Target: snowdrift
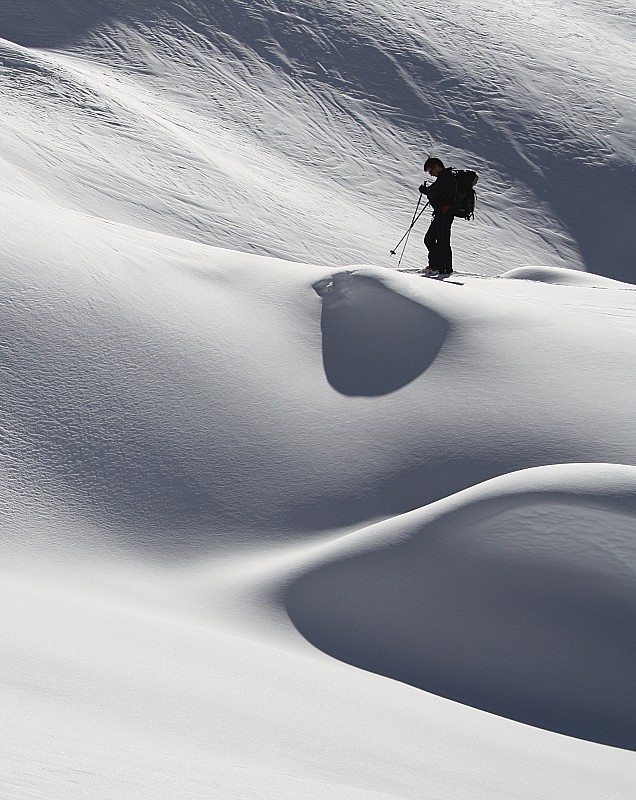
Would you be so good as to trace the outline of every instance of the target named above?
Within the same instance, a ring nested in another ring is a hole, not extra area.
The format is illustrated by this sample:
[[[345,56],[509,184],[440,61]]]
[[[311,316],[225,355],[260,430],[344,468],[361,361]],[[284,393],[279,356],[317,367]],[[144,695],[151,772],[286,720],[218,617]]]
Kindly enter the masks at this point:
[[[627,398],[634,392],[631,371],[635,335],[629,321],[632,291],[603,291],[603,304],[581,315],[577,306],[599,290],[581,288],[569,309],[560,287],[506,281],[440,284],[371,267],[334,272],[332,291],[321,298],[311,287],[328,275],[325,269],[236,254],[15,201],[5,195],[2,212],[7,224],[1,298],[6,342],[3,405],[16,443],[14,463],[38,486],[53,486],[86,513],[106,514],[123,536],[145,539],[147,529],[178,527],[193,545],[230,531],[259,530],[264,538],[363,523],[417,507],[497,475],[541,464],[595,461],[629,464],[634,450],[634,407],[629,401],[607,405],[609,391]],[[25,218],[38,216],[37,235],[25,236]],[[555,382],[544,365],[570,377],[567,383]],[[543,293],[529,301],[531,289]]]
[[[285,603],[298,629],[325,652],[360,667],[484,710],[543,728],[620,747],[636,750],[636,692],[633,667],[636,647],[632,633],[636,624],[636,468],[608,465],[571,465],[530,470],[500,478],[408,515],[363,530],[324,549],[321,561],[288,589]]]
[[[633,624],[633,467],[635,421],[631,369],[634,344],[634,290],[464,277],[446,284],[367,265],[333,269],[235,253],[94,218],[2,194],[1,358],[3,603],[13,611],[3,620],[3,668],[11,678],[3,689],[17,784],[24,787],[34,758],[41,766],[30,785],[52,797],[66,797],[67,776],[83,765],[78,797],[93,785],[107,797],[216,793],[222,796],[404,797],[425,786],[474,798],[507,797],[513,784],[532,798],[566,793],[583,780],[582,797],[599,799],[608,787],[627,799],[633,783],[633,708],[631,628]],[[111,776],[110,757],[121,767]]]
[[[597,275],[566,269],[542,266],[521,267],[505,272],[500,276],[503,278],[519,280],[528,280],[568,286],[577,286],[595,288],[629,288],[629,284],[627,284]]]

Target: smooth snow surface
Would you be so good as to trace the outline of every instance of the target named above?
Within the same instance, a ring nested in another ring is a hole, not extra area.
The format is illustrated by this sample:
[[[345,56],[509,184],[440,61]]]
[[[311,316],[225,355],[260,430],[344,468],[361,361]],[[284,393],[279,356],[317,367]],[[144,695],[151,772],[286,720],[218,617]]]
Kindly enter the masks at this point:
[[[514,269],[503,273],[501,277],[520,280],[531,280],[548,283],[569,286],[581,286],[593,288],[630,288],[630,285],[597,275],[572,270],[541,266],[528,266]]]
[[[636,783],[636,289],[634,285],[634,8],[621,0],[519,3],[237,1],[6,2],[0,6],[0,178],[0,561],[2,597],[0,795],[15,800],[227,798],[346,800],[429,797],[450,800],[632,800]],[[431,152],[480,172],[478,219],[454,224],[456,274],[442,283],[418,276],[423,254],[416,228],[399,273],[389,251],[410,223],[423,159]]]

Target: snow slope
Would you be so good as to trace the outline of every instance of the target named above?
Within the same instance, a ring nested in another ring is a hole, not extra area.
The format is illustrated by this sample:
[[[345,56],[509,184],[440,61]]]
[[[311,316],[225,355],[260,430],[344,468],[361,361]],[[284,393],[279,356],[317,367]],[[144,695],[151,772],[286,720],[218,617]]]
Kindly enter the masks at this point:
[[[225,251],[65,212],[34,207],[4,193],[2,305],[3,515],[3,707],[7,709],[5,780],[15,797],[68,796],[68,781],[75,775],[75,796],[97,791],[103,796],[416,797],[423,791],[461,797],[578,797],[629,796],[636,769],[633,754],[582,740],[633,747],[632,627],[634,612],[634,468],[614,465],[633,463],[634,291],[626,285],[611,289],[476,278],[442,284],[373,267],[332,270]],[[444,414],[430,412],[440,398],[453,398]],[[508,721],[506,717],[571,735],[564,736]],[[377,517],[391,517],[376,528],[365,527]],[[608,406],[608,391],[626,401]]]
[[[432,151],[456,166],[472,166],[481,173],[478,224],[456,225],[456,252],[467,270],[491,275],[529,263],[579,269],[633,282],[634,150],[636,131],[633,86],[633,4],[616,0],[545,0],[533,5],[486,0],[468,3],[318,0],[309,2],[129,0],[125,2],[5,0],[0,11],[3,73],[2,182],[27,195],[115,220],[230,248],[325,264],[363,262],[391,265],[390,251],[410,222],[425,157]],[[408,256],[415,267],[423,258],[414,246]]]
[[[3,105],[0,210],[0,559],[2,601],[0,794],[12,798],[360,798],[631,799],[635,782],[636,434],[635,396],[636,294],[630,277],[634,246],[624,237],[604,262],[588,217],[570,213],[567,194],[540,199],[556,168],[538,134],[548,130],[565,174],[591,180],[599,164],[589,156],[601,129],[574,125],[597,80],[608,78],[623,118],[606,136],[609,180],[633,162],[631,96],[619,94],[628,76],[629,6],[619,3],[569,3],[557,21],[555,5],[472,4],[470,14],[435,4],[255,3],[26,3],[0,9]],[[455,234],[462,271],[443,283],[387,268],[386,252],[407,224],[420,155],[441,142],[452,157],[477,165],[485,182],[480,219]],[[461,25],[472,31],[483,84],[466,87],[454,32]],[[460,97],[475,110],[479,92],[490,92],[491,142],[472,123],[454,127]],[[538,95],[559,85],[565,102],[535,115]],[[593,217],[618,232],[620,217],[599,204]],[[427,109],[426,149],[413,139]],[[516,203],[504,220],[501,186]],[[601,38],[614,66],[599,53]]]

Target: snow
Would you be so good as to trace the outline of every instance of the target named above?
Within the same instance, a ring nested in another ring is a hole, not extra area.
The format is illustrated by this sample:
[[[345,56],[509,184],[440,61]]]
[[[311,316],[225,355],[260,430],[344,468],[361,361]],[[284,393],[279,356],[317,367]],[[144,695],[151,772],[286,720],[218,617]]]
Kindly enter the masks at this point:
[[[630,284],[625,284],[602,276],[558,268],[541,266],[528,266],[514,269],[504,273],[501,277],[522,280],[531,280],[559,285],[599,288],[628,288]]]
[[[1,681],[0,794],[14,800],[33,798],[404,798],[629,800],[635,783],[636,480],[634,206],[633,6],[620,0],[520,3],[359,2],[66,2],[56,9],[26,0],[4,3],[0,13],[3,118],[0,122],[0,415]],[[447,282],[423,280],[419,223],[399,272],[389,252],[411,221],[424,156],[432,152],[480,173],[477,219],[453,226],[456,273]]]

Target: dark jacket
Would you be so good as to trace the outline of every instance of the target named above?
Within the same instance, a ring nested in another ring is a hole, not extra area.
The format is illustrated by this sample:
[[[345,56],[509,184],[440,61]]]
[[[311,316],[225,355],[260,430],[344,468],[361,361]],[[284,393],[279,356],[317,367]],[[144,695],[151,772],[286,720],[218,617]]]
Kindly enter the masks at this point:
[[[455,196],[456,186],[456,180],[452,173],[452,168],[448,167],[443,170],[432,184],[426,188],[425,193],[433,209],[434,213],[441,213],[445,214],[450,213],[450,209]]]

